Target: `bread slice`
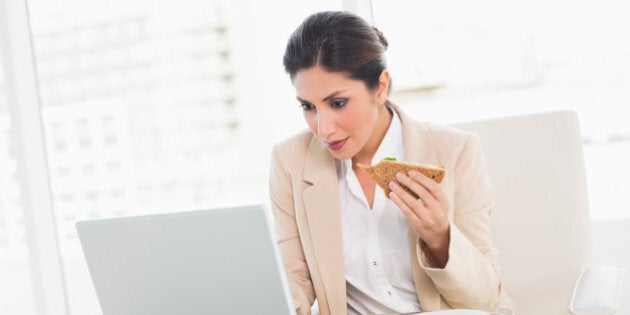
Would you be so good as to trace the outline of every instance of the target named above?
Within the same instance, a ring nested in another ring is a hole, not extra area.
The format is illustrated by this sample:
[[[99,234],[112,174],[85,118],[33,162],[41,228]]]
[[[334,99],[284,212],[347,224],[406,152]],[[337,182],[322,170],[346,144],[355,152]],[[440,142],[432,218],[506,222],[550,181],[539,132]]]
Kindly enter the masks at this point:
[[[374,165],[365,165],[357,162],[357,167],[369,174],[372,179],[382,188],[387,198],[389,198],[390,189],[389,188],[389,182],[394,181],[398,182],[396,179],[396,174],[400,172],[406,174],[410,171],[414,170],[419,172],[439,183],[443,180],[445,173],[445,167],[425,164],[404,162],[402,161],[394,161],[385,159]],[[404,189],[410,193],[416,198],[418,198],[418,196],[403,185],[401,185]]]

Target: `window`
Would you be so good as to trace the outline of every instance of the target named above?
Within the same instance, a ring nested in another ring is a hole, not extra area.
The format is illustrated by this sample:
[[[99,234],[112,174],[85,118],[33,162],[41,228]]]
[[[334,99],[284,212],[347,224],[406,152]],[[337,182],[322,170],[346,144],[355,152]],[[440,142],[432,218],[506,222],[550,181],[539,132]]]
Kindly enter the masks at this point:
[[[630,166],[624,162],[630,159],[630,126],[627,122],[630,117],[630,40],[630,22],[624,14],[625,3],[621,1],[532,1],[508,2],[493,0],[474,2],[460,0],[408,2],[392,3],[380,0],[373,0],[374,23],[390,41],[388,60],[393,78],[393,100],[417,118],[436,122],[449,123],[488,117],[558,109],[574,109],[581,119],[592,216],[595,220],[627,217],[630,204],[624,196],[628,188],[625,178],[630,177]]]
[[[18,181],[20,172],[14,154],[16,145],[11,134],[12,128],[7,101],[7,88],[2,61],[0,65],[0,193],[0,233],[0,280],[0,313],[13,314],[35,314],[35,307],[30,270],[29,257],[29,249],[26,237],[26,230],[23,218],[22,205],[22,198]],[[0,60],[4,61],[3,55],[2,42],[0,42]]]
[[[90,314],[96,312],[96,300],[74,227],[76,220],[215,207],[222,204],[246,200],[258,201],[260,194],[246,194],[256,189],[236,190],[235,176],[246,187],[263,187],[264,176],[245,176],[234,171],[238,158],[238,143],[230,143],[240,134],[238,84],[241,74],[236,71],[235,53],[241,48],[235,43],[234,32],[237,11],[227,1],[117,1],[66,1],[59,3],[33,0],[28,3],[41,102],[41,111],[46,145],[52,197],[61,256],[66,274],[70,314]]]

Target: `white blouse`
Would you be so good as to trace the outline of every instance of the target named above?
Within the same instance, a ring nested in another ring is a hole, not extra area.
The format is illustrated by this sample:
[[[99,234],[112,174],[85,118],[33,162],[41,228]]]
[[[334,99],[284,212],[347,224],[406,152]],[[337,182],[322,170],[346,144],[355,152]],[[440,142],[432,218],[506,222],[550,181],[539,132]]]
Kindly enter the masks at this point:
[[[405,216],[392,201],[385,197],[383,190],[377,185],[372,210],[368,203],[352,167],[351,160],[336,160],[343,225],[343,241],[348,310],[349,314],[374,314],[416,312],[421,311],[413,279],[408,235],[410,227]],[[403,146],[402,125],[399,116],[395,112],[391,124],[371,163],[376,163],[387,156],[403,160]]]

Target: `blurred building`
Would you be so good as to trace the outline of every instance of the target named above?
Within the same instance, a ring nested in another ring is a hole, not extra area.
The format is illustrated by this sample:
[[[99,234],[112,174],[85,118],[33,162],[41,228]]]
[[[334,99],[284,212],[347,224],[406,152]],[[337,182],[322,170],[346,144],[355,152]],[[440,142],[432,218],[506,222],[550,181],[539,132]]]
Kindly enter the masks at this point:
[[[17,165],[15,159],[12,155],[12,145],[10,131],[11,124],[7,109],[4,80],[0,74],[0,166],[0,205],[0,260],[25,261],[28,257],[25,244],[25,232],[21,207],[20,190],[17,181]]]
[[[76,220],[144,213],[199,208],[211,200],[226,199],[224,185],[230,175],[228,163],[240,125],[236,110],[238,106],[234,84],[235,73],[233,65],[230,26],[222,2],[214,1],[200,7],[200,18],[169,13],[170,21],[161,20],[149,1],[117,6],[104,1],[87,5],[76,2],[74,12],[32,6],[32,34],[38,74],[52,194],[62,256],[79,254],[74,225]]]

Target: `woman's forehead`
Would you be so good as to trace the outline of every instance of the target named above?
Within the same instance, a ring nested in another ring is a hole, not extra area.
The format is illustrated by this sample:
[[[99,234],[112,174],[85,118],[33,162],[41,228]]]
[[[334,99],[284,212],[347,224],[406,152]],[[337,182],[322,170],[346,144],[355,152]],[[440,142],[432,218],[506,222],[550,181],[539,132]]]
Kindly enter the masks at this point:
[[[298,71],[292,81],[297,93],[297,96],[302,99],[317,98],[322,98],[335,91],[350,91],[355,90],[362,85],[362,81],[350,78],[347,74],[340,72],[330,72],[318,66]]]

